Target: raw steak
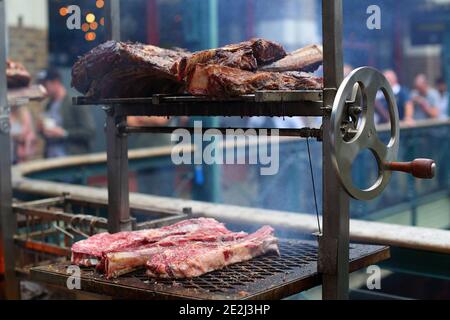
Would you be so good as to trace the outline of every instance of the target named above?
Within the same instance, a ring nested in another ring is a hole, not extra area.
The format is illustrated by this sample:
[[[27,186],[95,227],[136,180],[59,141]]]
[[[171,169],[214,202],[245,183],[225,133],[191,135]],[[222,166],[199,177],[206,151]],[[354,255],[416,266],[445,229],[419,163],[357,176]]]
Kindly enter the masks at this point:
[[[72,263],[77,265],[88,266],[93,266],[97,265],[102,256],[109,252],[128,250],[138,248],[144,245],[154,243],[163,239],[169,236],[189,234],[201,230],[208,229],[212,229],[219,234],[229,233],[230,232],[224,225],[213,219],[203,218],[186,220],[173,225],[157,229],[152,229],[129,232],[120,232],[115,234],[103,233],[95,235],[87,239],[75,243],[72,247]]]
[[[7,87],[12,89],[15,88],[28,87],[31,81],[31,77],[29,73],[22,64],[8,60],[7,61],[6,67],[7,83]]]
[[[197,64],[187,84],[187,89],[190,94],[195,95],[208,96],[222,98],[237,96],[254,93],[259,90],[292,90],[315,89],[322,89],[323,85],[322,79],[311,76],[298,73],[292,73],[256,72],[256,73],[218,65],[207,65]]]
[[[158,93],[179,93],[183,91],[183,85],[171,71],[173,65],[179,58],[189,56],[188,52],[164,49],[154,46],[137,43],[129,43],[109,41],[92,50],[77,61],[72,70],[72,86],[85,95],[98,98],[112,98],[143,97]]]
[[[186,57],[174,64],[172,71],[177,73],[179,81],[184,80],[189,81],[190,76],[198,64],[215,64],[250,71],[256,71],[258,67],[274,62],[286,56],[286,53],[282,46],[276,43],[262,39],[252,39],[252,40],[236,44],[229,45],[221,48],[213,49],[197,52],[190,57]]]
[[[170,236],[155,243],[143,246],[136,250],[130,250],[119,252],[111,252],[103,255],[102,261],[97,267],[98,270],[104,272],[107,278],[113,278],[127,273],[139,268],[144,267],[146,263],[153,255],[158,254],[170,248],[180,250],[188,249],[195,243],[224,243],[234,241],[248,235],[243,232],[236,233],[229,231],[225,232],[216,228],[207,228],[185,235]]]
[[[166,249],[152,256],[146,264],[147,272],[150,277],[165,278],[189,278],[196,277],[209,272],[220,269],[232,264],[249,260],[261,255],[268,253],[275,253],[279,254],[278,241],[274,236],[274,230],[270,227],[266,226],[252,234],[237,240],[226,242],[195,242],[181,248],[175,247]]]

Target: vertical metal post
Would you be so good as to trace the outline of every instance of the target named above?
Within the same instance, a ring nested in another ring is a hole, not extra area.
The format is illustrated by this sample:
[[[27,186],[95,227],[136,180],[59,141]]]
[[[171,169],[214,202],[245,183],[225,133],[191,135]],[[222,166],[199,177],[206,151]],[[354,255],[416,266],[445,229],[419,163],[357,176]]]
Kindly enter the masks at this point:
[[[349,283],[349,198],[338,181],[333,165],[331,152],[332,148],[330,114],[325,114],[323,118],[323,208],[323,235],[319,242],[319,271],[322,275],[323,283],[323,299],[348,299]],[[343,13],[342,0],[322,0],[323,39],[324,53],[324,107],[332,107],[338,89],[343,79],[343,59],[342,36]]]
[[[110,0],[105,2],[105,11],[108,18],[105,22],[105,26],[107,31],[107,36],[109,40],[113,40],[120,41],[121,39],[121,30],[120,7],[120,0]]]
[[[16,228],[16,218],[12,211],[11,154],[10,125],[9,119],[10,111],[7,99],[6,59],[6,33],[5,0],[0,0],[0,150],[3,150],[0,154],[0,231],[1,235],[0,240],[3,244],[3,258],[5,270],[5,295],[7,299],[16,299],[20,298],[19,285],[15,272],[14,242],[13,238]]]
[[[129,207],[129,189],[128,154],[128,140],[126,134],[119,132],[118,127],[119,124],[126,124],[126,117],[116,116],[114,106],[107,109],[106,127],[107,149],[108,198],[108,231],[112,233],[132,230],[132,222]],[[108,32],[108,37],[112,40],[120,41],[121,37],[120,20],[120,0],[111,0],[106,2],[106,11],[109,18],[106,25]]]
[[[199,199],[205,201],[216,203],[221,202],[221,177],[222,175],[220,166],[216,164],[210,165],[203,164],[202,168],[204,177],[204,184],[199,190],[200,194]],[[209,0],[206,4],[208,8],[208,23],[209,27],[208,42],[208,48],[217,48],[219,45],[219,5],[218,0]],[[201,120],[204,127],[220,127],[220,120],[216,117],[202,117]],[[203,148],[207,146],[204,144]]]
[[[129,203],[128,146],[128,140],[126,134],[119,132],[118,127],[119,124],[126,124],[126,117],[116,116],[114,112],[114,106],[107,110],[106,128],[107,146],[107,164],[108,186],[108,232],[113,233],[121,231],[128,231],[132,230],[132,221],[130,216]]]

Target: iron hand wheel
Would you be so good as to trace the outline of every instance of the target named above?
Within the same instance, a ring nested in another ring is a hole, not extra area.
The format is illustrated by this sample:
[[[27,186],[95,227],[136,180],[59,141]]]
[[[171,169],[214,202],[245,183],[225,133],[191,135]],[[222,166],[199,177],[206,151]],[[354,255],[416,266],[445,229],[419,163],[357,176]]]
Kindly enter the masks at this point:
[[[333,104],[331,119],[332,160],[338,177],[346,192],[352,197],[359,200],[371,200],[381,194],[389,182],[392,173],[384,164],[393,162],[397,159],[399,147],[399,116],[395,97],[392,89],[384,75],[375,69],[367,67],[363,67],[353,71],[343,82],[338,91]],[[368,149],[373,153],[378,165],[378,178],[372,186],[366,189],[360,189],[353,184],[352,173],[352,165],[359,153]],[[375,123],[375,106],[377,94],[380,90],[384,93],[387,103],[391,126],[390,140],[387,145],[380,140],[377,134]],[[357,98],[359,92],[361,98]]]

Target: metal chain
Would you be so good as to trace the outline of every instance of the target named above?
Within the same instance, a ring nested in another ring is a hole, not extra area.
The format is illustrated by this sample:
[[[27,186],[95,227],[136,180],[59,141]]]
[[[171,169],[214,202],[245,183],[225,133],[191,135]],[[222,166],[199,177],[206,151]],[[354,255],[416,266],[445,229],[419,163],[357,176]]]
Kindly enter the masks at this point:
[[[317,220],[318,226],[319,234],[322,234],[320,223],[320,219],[319,214],[318,204],[316,192],[315,180],[313,171],[311,155],[310,147],[309,138],[306,138],[307,147],[309,160],[310,171],[311,175],[312,183],[314,198],[316,213]]]

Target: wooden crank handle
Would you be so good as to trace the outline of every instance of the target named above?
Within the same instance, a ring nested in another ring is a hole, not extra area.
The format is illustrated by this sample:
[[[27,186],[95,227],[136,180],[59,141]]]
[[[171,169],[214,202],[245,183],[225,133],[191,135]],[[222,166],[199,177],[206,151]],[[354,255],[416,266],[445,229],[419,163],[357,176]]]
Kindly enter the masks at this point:
[[[428,159],[417,159],[411,162],[393,162],[384,164],[386,170],[403,172],[408,173],[419,179],[432,179],[435,177],[436,169],[436,164],[434,160]]]

